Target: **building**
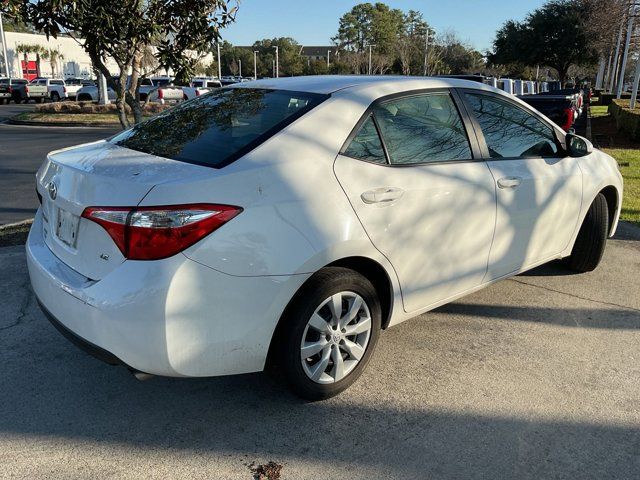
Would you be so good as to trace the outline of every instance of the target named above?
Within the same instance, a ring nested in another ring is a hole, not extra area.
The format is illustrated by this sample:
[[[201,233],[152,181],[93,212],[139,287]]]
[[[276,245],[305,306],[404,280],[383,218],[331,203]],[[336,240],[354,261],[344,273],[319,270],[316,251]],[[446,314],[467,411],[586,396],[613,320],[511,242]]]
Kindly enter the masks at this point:
[[[90,78],[95,77],[90,58],[79,43],[73,38],[61,35],[57,38],[48,38],[44,35],[16,32],[5,32],[7,52],[11,77],[32,79],[38,76],[46,77],[79,78]],[[56,50],[60,52],[60,57],[52,62],[48,59],[41,58],[38,66],[38,55],[31,53],[26,54],[20,52],[20,44],[29,46],[36,45],[48,50]],[[117,65],[110,59],[106,65],[113,73],[117,73]]]
[[[318,60],[326,61],[329,54],[330,60],[334,58],[339,55],[337,46],[302,46],[300,55],[304,57],[309,61]]]
[[[96,78],[90,58],[81,45],[82,39],[76,40],[68,36],[61,35],[57,38],[47,38],[45,35],[5,31],[7,54],[9,61],[10,76],[17,78],[26,78],[30,80],[38,76],[42,77],[75,78]],[[41,58],[38,63],[38,56],[34,53],[23,54],[20,50],[19,45],[31,46],[36,45],[48,50],[56,50],[60,51],[60,57],[53,62],[49,59]],[[107,59],[106,65],[112,75],[118,75],[119,71],[117,64],[111,59]],[[214,57],[210,54],[206,54],[202,60],[209,64]],[[167,73],[164,69],[160,72],[153,72],[171,75],[171,69]],[[4,71],[4,64],[0,62],[2,66],[0,71]],[[0,47],[0,58],[3,51]]]

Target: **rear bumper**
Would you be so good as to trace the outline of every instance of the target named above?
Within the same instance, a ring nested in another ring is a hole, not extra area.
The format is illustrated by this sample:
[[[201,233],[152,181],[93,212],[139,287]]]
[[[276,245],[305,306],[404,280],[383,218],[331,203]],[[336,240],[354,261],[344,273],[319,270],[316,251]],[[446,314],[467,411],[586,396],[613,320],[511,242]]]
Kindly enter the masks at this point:
[[[38,211],[27,242],[27,261],[32,287],[45,313],[56,327],[76,344],[108,363],[123,364],[132,369],[151,374],[167,376],[212,376],[254,372],[263,370],[272,335],[283,310],[293,294],[306,279],[306,275],[275,277],[236,277],[225,274],[190,260],[181,254],[163,260],[147,262],[126,261],[97,282],[84,277],[60,261],[43,242],[41,215]]]
[[[110,352],[82,338],[69,329],[49,312],[49,311],[38,298],[37,300],[41,310],[52,325],[64,336],[72,343],[82,350],[109,365],[122,365],[131,368]]]

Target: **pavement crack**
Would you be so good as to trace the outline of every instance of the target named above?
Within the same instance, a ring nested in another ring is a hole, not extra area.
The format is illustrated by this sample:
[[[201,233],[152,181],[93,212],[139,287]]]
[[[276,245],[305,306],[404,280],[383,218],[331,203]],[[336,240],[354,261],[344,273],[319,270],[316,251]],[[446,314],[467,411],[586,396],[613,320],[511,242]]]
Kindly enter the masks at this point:
[[[8,330],[17,326],[20,325],[22,321],[26,315],[27,310],[31,303],[32,295],[32,291],[30,287],[30,281],[27,277],[27,280],[21,285],[20,289],[24,289],[27,293],[18,310],[18,314],[14,323],[1,327],[0,326],[0,331]]]
[[[517,283],[541,289],[551,292],[560,294],[568,296],[574,298],[595,303],[603,305],[611,306],[637,312],[640,312],[640,309],[637,308],[610,302],[607,302],[586,297],[547,287],[527,282],[513,278],[510,278],[509,280]]]

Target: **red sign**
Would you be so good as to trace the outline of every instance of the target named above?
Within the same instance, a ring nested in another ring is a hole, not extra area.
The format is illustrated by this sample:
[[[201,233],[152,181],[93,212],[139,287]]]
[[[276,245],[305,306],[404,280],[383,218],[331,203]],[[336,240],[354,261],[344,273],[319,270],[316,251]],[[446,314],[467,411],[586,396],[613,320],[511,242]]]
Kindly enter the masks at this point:
[[[26,61],[22,60],[21,62],[23,77],[30,81],[38,76],[37,61]]]

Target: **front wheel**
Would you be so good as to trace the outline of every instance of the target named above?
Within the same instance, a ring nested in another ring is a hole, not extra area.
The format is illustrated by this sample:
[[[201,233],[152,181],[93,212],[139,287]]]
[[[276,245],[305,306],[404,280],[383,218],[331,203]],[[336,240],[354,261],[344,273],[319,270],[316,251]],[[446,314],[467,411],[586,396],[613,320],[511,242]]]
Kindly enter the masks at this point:
[[[608,234],[609,218],[609,213],[606,199],[602,193],[599,193],[594,200],[589,209],[577,236],[571,255],[564,260],[565,264],[572,270],[582,273],[593,271],[601,261],[604,251]]]
[[[339,267],[327,267],[314,274],[292,301],[285,314],[279,333],[280,363],[290,387],[297,395],[309,400],[321,400],[337,395],[356,381],[367,365],[377,342],[381,325],[381,306],[375,289],[369,280],[354,271]]]

